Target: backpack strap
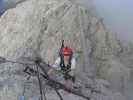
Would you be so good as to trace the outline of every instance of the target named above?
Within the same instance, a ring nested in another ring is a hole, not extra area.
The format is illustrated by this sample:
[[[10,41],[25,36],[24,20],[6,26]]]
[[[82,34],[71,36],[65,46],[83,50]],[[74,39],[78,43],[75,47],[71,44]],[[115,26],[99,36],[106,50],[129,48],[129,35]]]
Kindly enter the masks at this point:
[[[68,64],[69,65],[65,66],[64,61],[64,56],[62,55],[60,55],[60,60],[61,58],[60,62],[60,66],[62,71],[67,72],[65,71],[70,72],[67,70],[71,70],[71,63],[73,54],[71,54],[69,60]]]

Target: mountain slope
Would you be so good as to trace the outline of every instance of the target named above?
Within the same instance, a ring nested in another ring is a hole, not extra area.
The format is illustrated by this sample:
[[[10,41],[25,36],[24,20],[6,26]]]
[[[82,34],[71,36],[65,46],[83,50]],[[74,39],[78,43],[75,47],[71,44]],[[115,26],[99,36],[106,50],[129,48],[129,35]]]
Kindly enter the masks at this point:
[[[58,50],[60,47],[60,41],[63,39],[67,40],[69,45],[74,49],[76,60],[77,58],[77,64],[76,75],[87,84],[89,84],[90,78],[95,78],[97,81],[96,86],[101,86],[100,90],[106,93],[106,97],[102,94],[92,94],[92,98],[96,98],[98,100],[100,95],[101,100],[118,100],[122,98],[121,94],[116,92],[121,90],[126,87],[126,83],[129,78],[130,74],[129,69],[125,66],[123,64],[120,60],[119,56],[122,52],[122,47],[117,39],[112,33],[107,31],[101,19],[100,20],[96,17],[91,15],[88,10],[73,1],[65,0],[29,0],[17,5],[17,7],[7,10],[0,19],[0,56],[2,56],[11,59],[16,59],[24,56],[33,57],[37,56],[35,54],[36,51],[46,62],[54,63],[54,61],[58,55]],[[1,77],[2,83],[10,78],[11,82],[21,89],[16,89],[14,93],[14,98],[9,100],[15,100],[16,95],[21,94],[23,86],[24,77],[22,72],[20,76],[13,71],[22,71],[24,66],[16,65],[11,65],[9,68],[9,64],[1,65],[1,73],[6,78]],[[27,96],[30,98],[34,93],[34,95],[39,92],[31,92],[38,89],[33,87],[33,90],[29,90]],[[8,85],[6,85],[8,93],[9,93],[9,97],[12,97],[10,91],[12,91],[12,87],[8,87]],[[112,85],[106,86],[106,80],[108,80]],[[1,100],[8,100],[4,95],[0,98],[6,98]],[[3,66],[5,66],[5,73],[3,74],[3,70]],[[8,70],[11,74],[11,77],[7,73]],[[5,93],[4,87],[1,93]],[[115,90],[114,93],[109,90]],[[103,78],[98,80],[97,78]],[[94,85],[93,81],[91,85]],[[31,85],[35,85],[34,83]]]

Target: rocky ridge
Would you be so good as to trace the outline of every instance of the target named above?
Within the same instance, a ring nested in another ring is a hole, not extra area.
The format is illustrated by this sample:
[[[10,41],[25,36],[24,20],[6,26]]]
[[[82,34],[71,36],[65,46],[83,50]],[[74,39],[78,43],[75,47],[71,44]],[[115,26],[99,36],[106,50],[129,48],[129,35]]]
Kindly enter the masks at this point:
[[[93,94],[89,94],[93,100],[110,100],[125,100],[123,95],[127,87],[128,81],[130,78],[130,67],[128,67],[121,61],[127,61],[122,58],[122,55],[127,52],[121,43],[117,39],[117,37],[107,30],[102,21],[102,19],[98,19],[97,17],[90,14],[89,11],[79,4],[74,2],[73,0],[28,0],[19,4],[14,8],[8,10],[1,16],[0,21],[0,56],[10,59],[14,59],[15,60],[21,57],[30,57],[34,58],[36,56],[34,52],[38,52],[42,59],[52,64],[58,55],[58,50],[60,46],[60,40],[64,39],[69,41],[69,45],[73,48],[75,52],[75,56],[77,60],[77,65],[76,74],[79,78],[85,82],[84,84],[88,84],[103,92],[100,94],[95,93]],[[24,73],[20,72],[23,70],[24,66],[16,64],[6,64],[1,64],[0,73],[1,74],[0,81],[1,86],[0,95],[0,99],[3,100],[17,100],[18,95],[22,95],[23,85],[25,81]],[[31,89],[27,90],[26,97],[29,99],[36,95],[39,95],[39,91],[34,91],[38,89],[37,85],[38,85],[35,81],[34,77],[31,81]],[[56,94],[51,91],[47,93],[48,100],[57,100]],[[70,94],[71,95],[63,98],[67,100],[69,96],[71,100],[78,98],[75,100],[82,99]],[[91,76],[95,81],[95,85],[90,76]],[[86,88],[87,92],[90,90]]]

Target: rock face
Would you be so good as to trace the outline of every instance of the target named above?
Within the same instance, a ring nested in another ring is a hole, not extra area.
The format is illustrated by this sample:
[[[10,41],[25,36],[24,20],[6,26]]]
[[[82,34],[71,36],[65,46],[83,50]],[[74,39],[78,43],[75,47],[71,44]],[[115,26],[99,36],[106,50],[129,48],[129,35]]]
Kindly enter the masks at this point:
[[[11,59],[15,59],[19,58],[23,56],[29,57],[36,57],[35,52],[37,52],[47,63],[48,61],[52,64],[58,55],[58,50],[60,47],[60,41],[63,39],[67,40],[69,45],[74,49],[75,55],[74,55],[77,59],[77,65],[76,74],[88,84],[90,84],[88,80],[87,76],[93,76],[97,81],[95,86],[101,88],[99,89],[105,93],[105,95],[101,94],[90,94],[93,100],[105,100],[124,100],[124,97],[121,96],[121,93],[116,92],[118,91],[125,90],[128,81],[130,76],[130,68],[124,65],[120,56],[124,53],[119,41],[117,39],[112,33],[107,31],[101,19],[97,19],[97,17],[91,15],[87,9],[72,0],[28,0],[19,4],[14,8],[7,10],[0,19],[0,56],[2,56]],[[24,82],[25,82],[23,73],[21,73],[23,66],[18,65],[14,64],[2,64],[0,70],[0,85],[2,89],[0,91],[0,100],[10,100],[17,100],[18,95],[22,94],[23,86]],[[36,83],[32,83],[33,88],[29,89],[27,94],[26,92],[26,97],[29,98],[39,93],[39,91],[34,91],[38,89],[33,86],[38,84]],[[111,84],[106,86],[107,81],[108,80]],[[2,84],[6,82],[11,84]],[[98,78],[103,78],[100,80],[96,79]],[[52,91],[49,95],[53,94]],[[95,85],[93,83],[90,85]]]

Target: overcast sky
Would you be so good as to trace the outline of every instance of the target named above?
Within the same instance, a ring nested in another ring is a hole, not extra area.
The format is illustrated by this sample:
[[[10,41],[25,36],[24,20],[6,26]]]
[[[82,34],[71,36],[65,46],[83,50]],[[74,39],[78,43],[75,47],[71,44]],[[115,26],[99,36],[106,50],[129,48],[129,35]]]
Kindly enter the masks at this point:
[[[132,40],[133,42],[133,0],[94,0],[94,1],[96,8],[97,12],[99,15],[99,16],[104,18],[104,22],[106,23],[109,28],[115,32],[117,32],[121,38],[128,40]]]
[[[0,16],[1,14],[2,13],[4,8],[3,1],[4,0],[0,0]]]

